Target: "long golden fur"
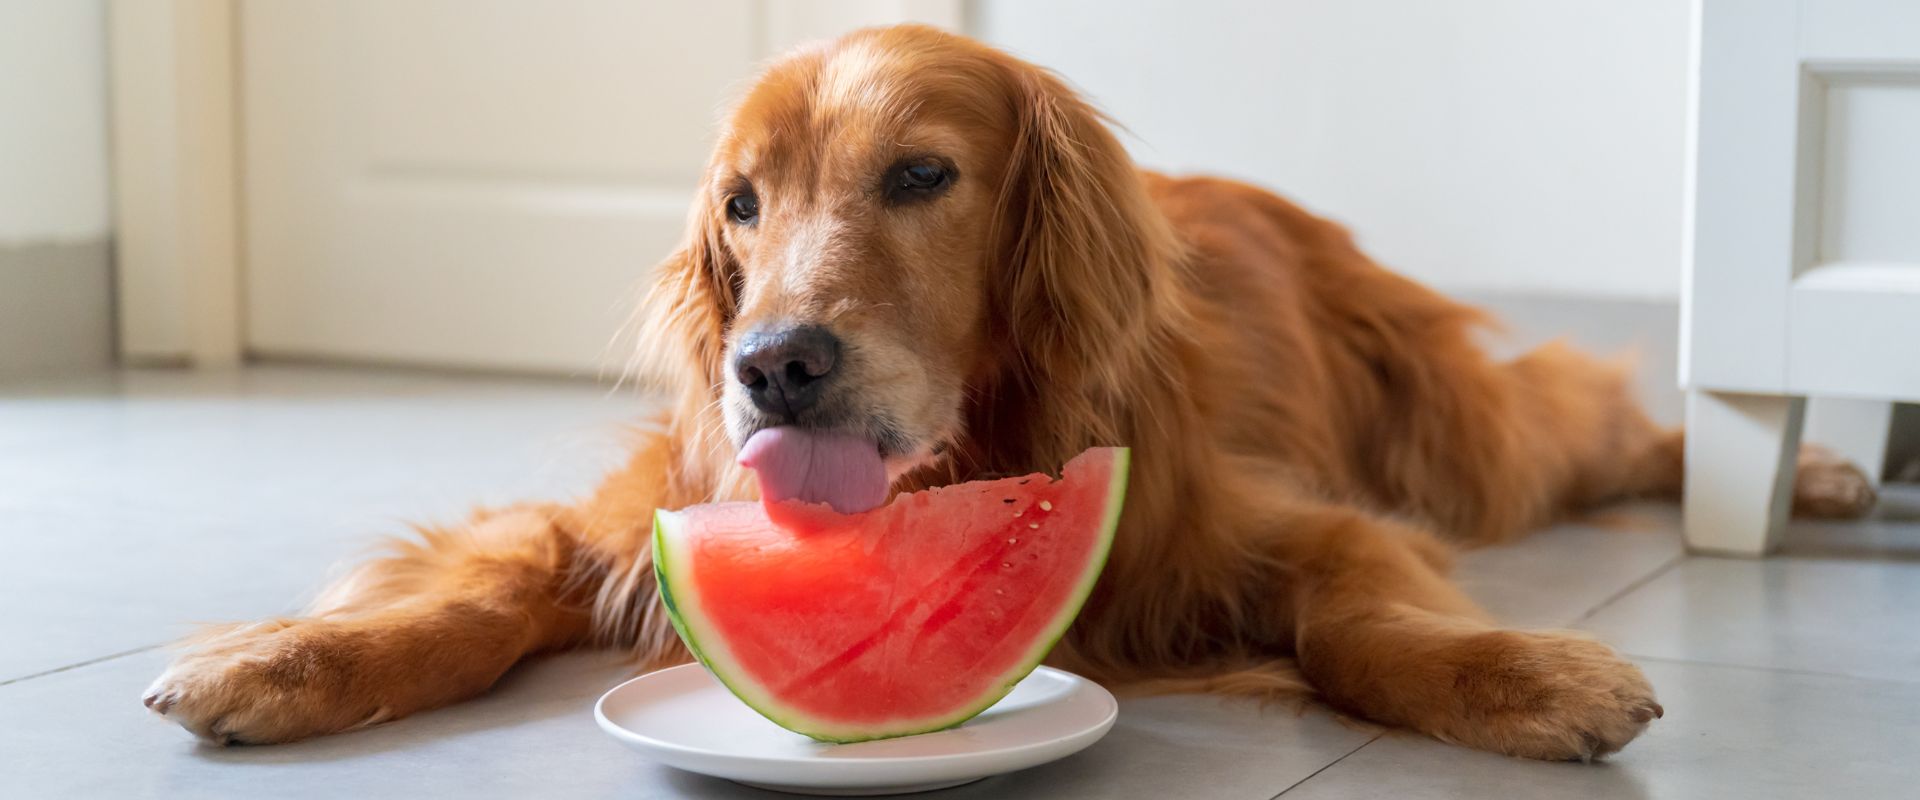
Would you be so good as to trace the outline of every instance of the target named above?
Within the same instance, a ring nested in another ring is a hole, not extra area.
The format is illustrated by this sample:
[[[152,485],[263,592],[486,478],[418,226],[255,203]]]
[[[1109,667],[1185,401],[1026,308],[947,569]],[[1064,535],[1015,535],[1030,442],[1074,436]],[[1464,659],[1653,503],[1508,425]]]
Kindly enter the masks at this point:
[[[622,470],[581,503],[484,511],[464,526],[432,531],[352,573],[303,616],[208,632],[153,685],[148,706],[217,741],[282,742],[396,718],[480,693],[515,662],[533,652],[593,644],[631,647],[649,667],[686,658],[655,602],[647,536],[653,509],[753,495],[733,454],[760,420],[728,367],[740,331],[782,320],[830,325],[853,353],[836,370],[839,416],[816,420],[878,441],[897,489],[1054,468],[1089,445],[1128,444],[1137,454],[1125,516],[1105,577],[1055,659],[1106,682],[1273,698],[1311,695],[1353,714],[1477,748],[1543,759],[1589,758],[1620,749],[1663,711],[1640,671],[1604,646],[1575,636],[1501,629],[1444,578],[1451,545],[1506,541],[1565,514],[1631,494],[1676,494],[1681,474],[1679,433],[1655,426],[1631,401],[1619,370],[1553,345],[1508,363],[1491,361],[1470,338],[1482,315],[1373,264],[1340,228],[1260,189],[1224,180],[1139,173],[1098,114],[1055,75],[969,40],[917,26],[862,31],[770,66],[724,126],[682,248],[663,263],[642,314],[644,370],[672,391],[671,405]],[[935,195],[890,199],[889,169],[921,161],[941,164],[952,179]],[[1858,473],[1826,460],[1808,470],[1859,493]],[[760,202],[754,222],[729,221],[729,203],[748,192]],[[1858,512],[1870,493],[1840,503]]]

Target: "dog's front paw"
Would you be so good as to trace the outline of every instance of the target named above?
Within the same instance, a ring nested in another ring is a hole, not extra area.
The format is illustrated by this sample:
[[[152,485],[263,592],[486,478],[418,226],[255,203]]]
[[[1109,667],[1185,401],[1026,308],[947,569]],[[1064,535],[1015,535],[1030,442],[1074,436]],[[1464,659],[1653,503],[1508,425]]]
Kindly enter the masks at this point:
[[[142,698],[147,708],[174,721],[204,740],[219,744],[259,744],[285,742],[375,724],[391,716],[390,711],[369,699],[364,690],[361,663],[364,650],[356,645],[354,633],[327,622],[315,620],[273,620],[238,626],[207,635],[182,654],[147,690]]]
[[[1664,712],[1642,672],[1604,644],[1567,635],[1499,631],[1475,637],[1455,669],[1454,684],[1464,711],[1458,723],[1441,737],[1515,756],[1551,760],[1592,760],[1619,751]]]

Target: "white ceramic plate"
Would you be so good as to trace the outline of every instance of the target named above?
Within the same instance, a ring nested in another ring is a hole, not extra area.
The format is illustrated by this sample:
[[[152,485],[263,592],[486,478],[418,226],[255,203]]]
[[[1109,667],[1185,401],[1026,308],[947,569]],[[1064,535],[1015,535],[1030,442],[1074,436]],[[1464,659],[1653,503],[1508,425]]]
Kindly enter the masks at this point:
[[[1001,701],[961,727],[929,734],[845,745],[822,743],[778,727],[738,700],[700,665],[689,664],[636,677],[607,692],[596,705],[595,718],[605,731],[664,765],[768,789],[805,794],[871,795],[929,791],[1050,762],[1082,750],[1105,736],[1117,717],[1118,704],[1106,690],[1078,675],[1040,666]]]

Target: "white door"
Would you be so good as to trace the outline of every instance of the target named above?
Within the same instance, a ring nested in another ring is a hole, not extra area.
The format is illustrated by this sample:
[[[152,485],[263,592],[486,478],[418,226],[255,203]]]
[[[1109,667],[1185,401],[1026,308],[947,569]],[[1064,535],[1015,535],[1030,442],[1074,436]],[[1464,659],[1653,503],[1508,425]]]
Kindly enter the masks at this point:
[[[253,354],[588,374],[625,359],[611,348],[643,276],[675,244],[705,160],[716,112],[770,51],[847,26],[914,18],[956,25],[958,4],[902,0],[829,4],[817,15],[773,0],[623,2],[584,0],[333,0],[310,2],[242,1],[239,20],[245,347]]]

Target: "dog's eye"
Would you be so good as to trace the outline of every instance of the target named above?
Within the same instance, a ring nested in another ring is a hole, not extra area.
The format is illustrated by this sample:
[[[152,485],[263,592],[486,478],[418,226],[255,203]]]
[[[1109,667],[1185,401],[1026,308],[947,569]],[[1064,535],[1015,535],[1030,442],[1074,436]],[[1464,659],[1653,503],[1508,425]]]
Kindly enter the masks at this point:
[[[911,189],[928,189],[933,188],[945,182],[946,176],[945,170],[937,165],[925,164],[916,164],[908,167],[901,171],[900,188]]]
[[[931,196],[947,188],[952,183],[952,174],[943,164],[928,162],[918,162],[897,166],[891,172],[888,193],[895,202],[904,202]]]
[[[750,191],[731,196],[726,202],[728,214],[731,220],[740,224],[750,224],[756,220],[759,212],[757,197]]]

